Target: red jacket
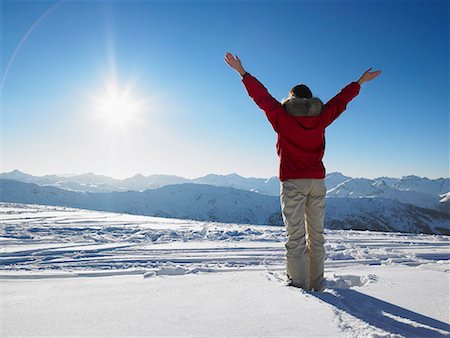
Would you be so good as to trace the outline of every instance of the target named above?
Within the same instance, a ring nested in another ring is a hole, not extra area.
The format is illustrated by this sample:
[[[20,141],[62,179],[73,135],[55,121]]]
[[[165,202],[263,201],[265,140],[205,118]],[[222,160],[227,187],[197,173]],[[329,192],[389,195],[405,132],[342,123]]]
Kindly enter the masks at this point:
[[[277,153],[280,159],[279,174],[279,179],[282,181],[289,179],[312,178],[319,179],[325,178],[325,168],[322,161],[324,155],[325,145],[325,128],[331,124],[346,108],[347,104],[359,93],[360,86],[357,82],[353,82],[348,85],[338,94],[325,104],[321,114],[317,116],[292,116],[287,113],[281,103],[271,96],[265,87],[254,77],[248,73],[243,76],[242,81],[249,95],[255,102],[265,113],[274,130],[276,131],[278,136],[276,145]]]

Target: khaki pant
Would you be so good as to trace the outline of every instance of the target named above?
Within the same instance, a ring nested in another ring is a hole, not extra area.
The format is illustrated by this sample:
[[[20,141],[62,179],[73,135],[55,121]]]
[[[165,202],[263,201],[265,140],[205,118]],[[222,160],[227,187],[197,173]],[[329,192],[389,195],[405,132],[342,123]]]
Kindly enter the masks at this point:
[[[313,289],[317,291],[322,290],[323,284],[325,248],[324,247],[324,237],[323,233],[324,225],[325,199],[326,191],[324,179],[290,179],[281,182],[280,193],[280,197],[283,220],[287,230],[286,255],[286,261],[287,275],[291,285],[299,287],[309,290]]]

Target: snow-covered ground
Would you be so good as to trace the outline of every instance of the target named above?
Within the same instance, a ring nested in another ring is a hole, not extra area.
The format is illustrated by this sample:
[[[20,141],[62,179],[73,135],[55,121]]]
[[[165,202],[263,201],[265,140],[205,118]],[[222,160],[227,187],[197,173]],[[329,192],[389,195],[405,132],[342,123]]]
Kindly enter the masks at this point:
[[[450,240],[449,236],[336,230],[327,230],[325,275],[328,287],[323,293],[311,292],[284,286],[284,227],[228,224],[139,216],[48,206],[0,203],[1,236],[0,241],[0,315],[1,321],[0,336],[108,337],[131,336],[258,336],[399,337],[424,336],[431,337],[450,336],[449,300]]]

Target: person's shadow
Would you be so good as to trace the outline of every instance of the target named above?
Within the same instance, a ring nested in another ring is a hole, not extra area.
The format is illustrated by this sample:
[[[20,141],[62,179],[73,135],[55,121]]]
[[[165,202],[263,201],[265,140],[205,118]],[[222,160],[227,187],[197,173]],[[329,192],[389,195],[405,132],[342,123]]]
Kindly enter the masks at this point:
[[[393,334],[398,334],[407,337],[450,337],[450,325],[446,323],[420,314],[350,289],[340,288],[334,288],[329,293],[326,289],[324,292],[306,292],[309,294],[320,299],[349,314],[373,326]]]

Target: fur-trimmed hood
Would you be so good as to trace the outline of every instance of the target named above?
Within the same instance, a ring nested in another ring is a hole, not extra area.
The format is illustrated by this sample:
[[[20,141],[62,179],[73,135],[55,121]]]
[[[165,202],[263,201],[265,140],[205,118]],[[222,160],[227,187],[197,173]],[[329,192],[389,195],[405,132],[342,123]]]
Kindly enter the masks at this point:
[[[316,97],[308,98],[298,98],[292,96],[282,101],[282,104],[288,114],[292,116],[319,116],[322,112],[323,107],[323,103],[320,99]]]

